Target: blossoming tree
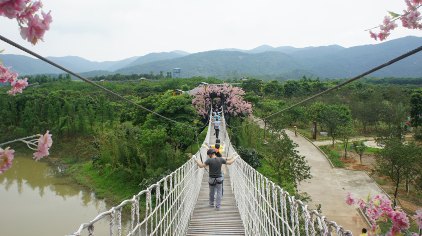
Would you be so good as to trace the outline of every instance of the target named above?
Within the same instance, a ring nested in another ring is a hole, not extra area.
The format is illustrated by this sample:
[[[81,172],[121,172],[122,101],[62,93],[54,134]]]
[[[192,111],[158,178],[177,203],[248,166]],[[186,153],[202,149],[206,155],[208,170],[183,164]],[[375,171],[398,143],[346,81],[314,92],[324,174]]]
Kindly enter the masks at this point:
[[[238,87],[234,87],[228,84],[224,84],[220,85],[202,85],[194,91],[194,98],[192,102],[198,113],[205,118],[207,117],[209,109],[211,108],[213,102],[221,103],[219,105],[223,106],[225,114],[232,116],[244,116],[252,113],[252,105],[244,100],[242,96],[246,93],[242,89]]]
[[[38,41],[43,39],[44,34],[49,28],[52,19],[50,12],[45,13],[41,10],[42,6],[41,1],[23,0],[0,0],[0,15],[12,19],[16,19],[20,29],[22,38],[30,42],[35,45]],[[18,139],[0,144],[0,174],[1,174],[12,166],[15,151],[9,147],[3,148],[1,147],[11,143],[18,142],[25,142],[29,148],[35,151],[33,158],[37,160],[49,155],[49,150],[52,145],[52,136],[48,131],[43,135],[39,134],[23,138]],[[1,64],[0,61],[0,84],[10,84],[12,88],[7,92],[11,95],[15,95],[22,92],[28,85],[27,78],[22,79],[18,79],[18,74]]]

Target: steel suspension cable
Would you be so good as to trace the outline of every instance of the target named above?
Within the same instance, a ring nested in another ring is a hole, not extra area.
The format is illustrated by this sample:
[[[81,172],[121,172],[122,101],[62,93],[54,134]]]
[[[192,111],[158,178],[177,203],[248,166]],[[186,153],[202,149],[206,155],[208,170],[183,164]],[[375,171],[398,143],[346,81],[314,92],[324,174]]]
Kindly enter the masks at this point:
[[[0,40],[1,40],[27,53],[45,62],[66,72],[102,90],[108,93],[113,95],[118,98],[123,100],[133,105],[146,111],[162,118],[169,121],[183,125],[196,130],[196,127],[177,121],[162,115],[130,100],[117,93],[98,84],[76,73],[75,73],[68,69],[42,56],[16,43],[11,40],[4,37],[4,36],[0,35]]]
[[[419,52],[422,50],[422,46],[419,46],[419,47],[415,49],[393,59],[387,62],[361,74],[342,83],[326,90],[324,91],[309,97],[286,108],[276,112],[263,118],[265,120],[275,115],[288,110],[301,104],[327,93],[344,86],[354,81],[362,78],[367,75],[379,70],[392,64],[410,56]]]

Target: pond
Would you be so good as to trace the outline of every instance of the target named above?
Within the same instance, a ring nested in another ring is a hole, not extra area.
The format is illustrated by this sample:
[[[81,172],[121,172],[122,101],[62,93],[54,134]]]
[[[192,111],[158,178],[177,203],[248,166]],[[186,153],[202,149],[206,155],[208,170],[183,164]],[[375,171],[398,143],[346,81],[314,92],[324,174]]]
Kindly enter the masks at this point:
[[[0,175],[0,234],[10,236],[33,235],[51,236],[64,235],[70,234],[77,230],[80,224],[91,220],[101,212],[106,210],[111,207],[106,205],[104,201],[96,199],[93,193],[86,190],[75,184],[68,178],[58,176],[56,170],[45,162],[35,162],[31,156],[15,156],[12,168]],[[102,222],[94,228],[96,235],[104,235],[108,233],[107,228],[108,222]]]

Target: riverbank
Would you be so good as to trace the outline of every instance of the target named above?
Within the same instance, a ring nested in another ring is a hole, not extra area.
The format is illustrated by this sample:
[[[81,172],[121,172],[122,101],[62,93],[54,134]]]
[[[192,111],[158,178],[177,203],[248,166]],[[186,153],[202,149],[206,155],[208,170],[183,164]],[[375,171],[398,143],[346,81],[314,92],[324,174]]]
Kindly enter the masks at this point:
[[[70,177],[62,175],[57,176],[57,169],[46,159],[42,161],[36,162],[32,159],[32,153],[28,152],[21,152],[17,151],[11,168],[7,171],[0,175],[0,195],[2,200],[0,203],[0,209],[7,214],[0,215],[0,220],[2,223],[2,235],[41,235],[45,236],[62,235],[67,235],[74,232],[79,227],[81,223],[90,221],[97,215],[110,207],[106,202],[98,199],[93,192],[89,191],[77,184]],[[96,234],[103,235],[107,233],[107,224],[104,220],[96,228]],[[23,222],[28,222],[25,227],[21,227]]]
[[[140,191],[139,183],[128,182],[126,179],[127,174],[116,171],[112,171],[108,168],[96,168],[93,164],[93,158],[97,153],[90,143],[94,140],[90,137],[68,137],[54,140],[54,144],[50,151],[50,156],[44,158],[39,162],[44,162],[53,167],[55,176],[65,177],[66,180],[64,184],[71,185],[75,184],[94,193],[96,198],[105,200],[108,204],[115,205],[126,199],[131,197]],[[32,151],[23,144],[18,143],[13,145],[17,155],[21,155],[32,156]],[[36,160],[33,165],[37,165]]]

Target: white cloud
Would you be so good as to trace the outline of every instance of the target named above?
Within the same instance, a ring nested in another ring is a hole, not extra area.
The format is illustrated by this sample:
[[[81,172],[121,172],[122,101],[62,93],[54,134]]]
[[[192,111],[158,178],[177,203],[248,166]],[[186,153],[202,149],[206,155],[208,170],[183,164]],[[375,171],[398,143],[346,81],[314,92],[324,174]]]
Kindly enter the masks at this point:
[[[0,20],[2,35],[9,38],[46,56],[57,56],[76,55],[92,60],[115,60],[142,55],[152,52],[179,50],[194,52],[225,48],[237,48],[248,49],[265,44],[276,46],[294,46],[299,47],[338,44],[347,47],[357,45],[378,43],[371,39],[364,30],[379,24],[388,10],[399,12],[405,7],[404,1],[378,0],[358,0],[350,1],[328,0],[311,1],[261,0],[124,0],[117,1],[81,0],[44,0],[44,10],[52,10],[53,22],[50,29],[45,36],[45,41],[33,46],[21,39],[16,22],[3,17]],[[402,29],[393,32],[390,40],[408,35],[422,36],[422,31]],[[6,53],[22,53],[1,42],[0,47],[6,49]]]

